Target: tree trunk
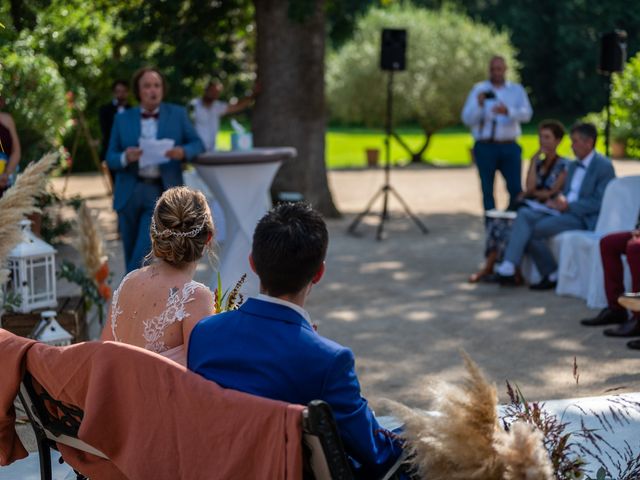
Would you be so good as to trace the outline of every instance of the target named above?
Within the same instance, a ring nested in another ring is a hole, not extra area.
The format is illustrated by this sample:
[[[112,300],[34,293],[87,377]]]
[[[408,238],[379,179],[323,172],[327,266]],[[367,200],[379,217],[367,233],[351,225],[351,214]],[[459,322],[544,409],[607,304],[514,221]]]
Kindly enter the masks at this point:
[[[285,162],[274,180],[272,192],[293,191],[302,193],[307,201],[326,216],[335,217],[340,214],[334,204],[328,184],[325,161],[325,128],[326,118],[324,92],[325,24],[324,0],[307,0],[314,3],[311,13],[302,23],[288,17],[289,0],[254,0],[257,35],[256,55],[258,76],[261,88],[252,117],[255,146],[293,146],[298,150],[297,158]]]

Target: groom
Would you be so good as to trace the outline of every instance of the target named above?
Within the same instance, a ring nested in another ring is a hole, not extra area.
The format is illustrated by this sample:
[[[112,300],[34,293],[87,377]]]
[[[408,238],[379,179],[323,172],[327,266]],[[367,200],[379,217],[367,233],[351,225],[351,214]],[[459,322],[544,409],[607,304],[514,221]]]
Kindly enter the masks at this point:
[[[306,405],[313,399],[325,400],[332,408],[342,440],[358,478],[369,479],[381,478],[401,454],[401,448],[377,422],[365,399],[361,395],[351,350],[319,335],[312,326],[309,315],[303,307],[313,285],[319,282],[325,270],[324,261],[328,244],[328,233],[323,218],[307,205],[297,203],[278,205],[260,220],[254,234],[250,265],[260,278],[261,294],[250,299],[237,310],[209,317],[199,322],[191,333],[188,351],[188,368],[224,387],[291,403]]]

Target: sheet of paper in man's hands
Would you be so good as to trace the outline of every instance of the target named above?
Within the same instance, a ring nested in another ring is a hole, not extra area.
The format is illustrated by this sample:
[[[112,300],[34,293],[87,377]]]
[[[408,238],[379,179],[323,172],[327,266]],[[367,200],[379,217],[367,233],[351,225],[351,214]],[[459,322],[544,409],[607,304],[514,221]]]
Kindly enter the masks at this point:
[[[175,141],[171,139],[141,139],[139,141],[139,146],[142,151],[142,155],[139,161],[139,167],[141,168],[158,165],[166,163],[171,159],[165,156],[166,152],[174,147]]]

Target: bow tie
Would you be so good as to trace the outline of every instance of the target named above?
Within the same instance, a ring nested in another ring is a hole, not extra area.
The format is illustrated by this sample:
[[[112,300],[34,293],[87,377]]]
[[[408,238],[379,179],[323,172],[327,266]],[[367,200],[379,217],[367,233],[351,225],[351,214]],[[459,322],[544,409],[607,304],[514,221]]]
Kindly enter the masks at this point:
[[[577,161],[576,163],[576,167],[579,168],[586,169],[586,167],[581,161]]]
[[[157,120],[159,118],[159,114],[158,112],[154,113],[148,113],[143,111],[141,114],[143,120],[144,119],[148,119],[152,118]]]

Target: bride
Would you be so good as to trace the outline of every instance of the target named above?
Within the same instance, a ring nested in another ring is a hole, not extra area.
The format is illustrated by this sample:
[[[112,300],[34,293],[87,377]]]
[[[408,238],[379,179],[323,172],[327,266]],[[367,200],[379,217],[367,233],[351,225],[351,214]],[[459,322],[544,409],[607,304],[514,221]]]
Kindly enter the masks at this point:
[[[214,300],[211,291],[204,285],[194,281],[193,277],[199,260],[211,245],[214,233],[213,222],[205,196],[200,192],[184,187],[175,187],[164,192],[158,200],[153,213],[150,230],[152,250],[147,259],[152,263],[126,275],[114,293],[101,339],[131,344],[157,353],[186,366],[186,350],[191,331],[199,320],[214,313]]]

